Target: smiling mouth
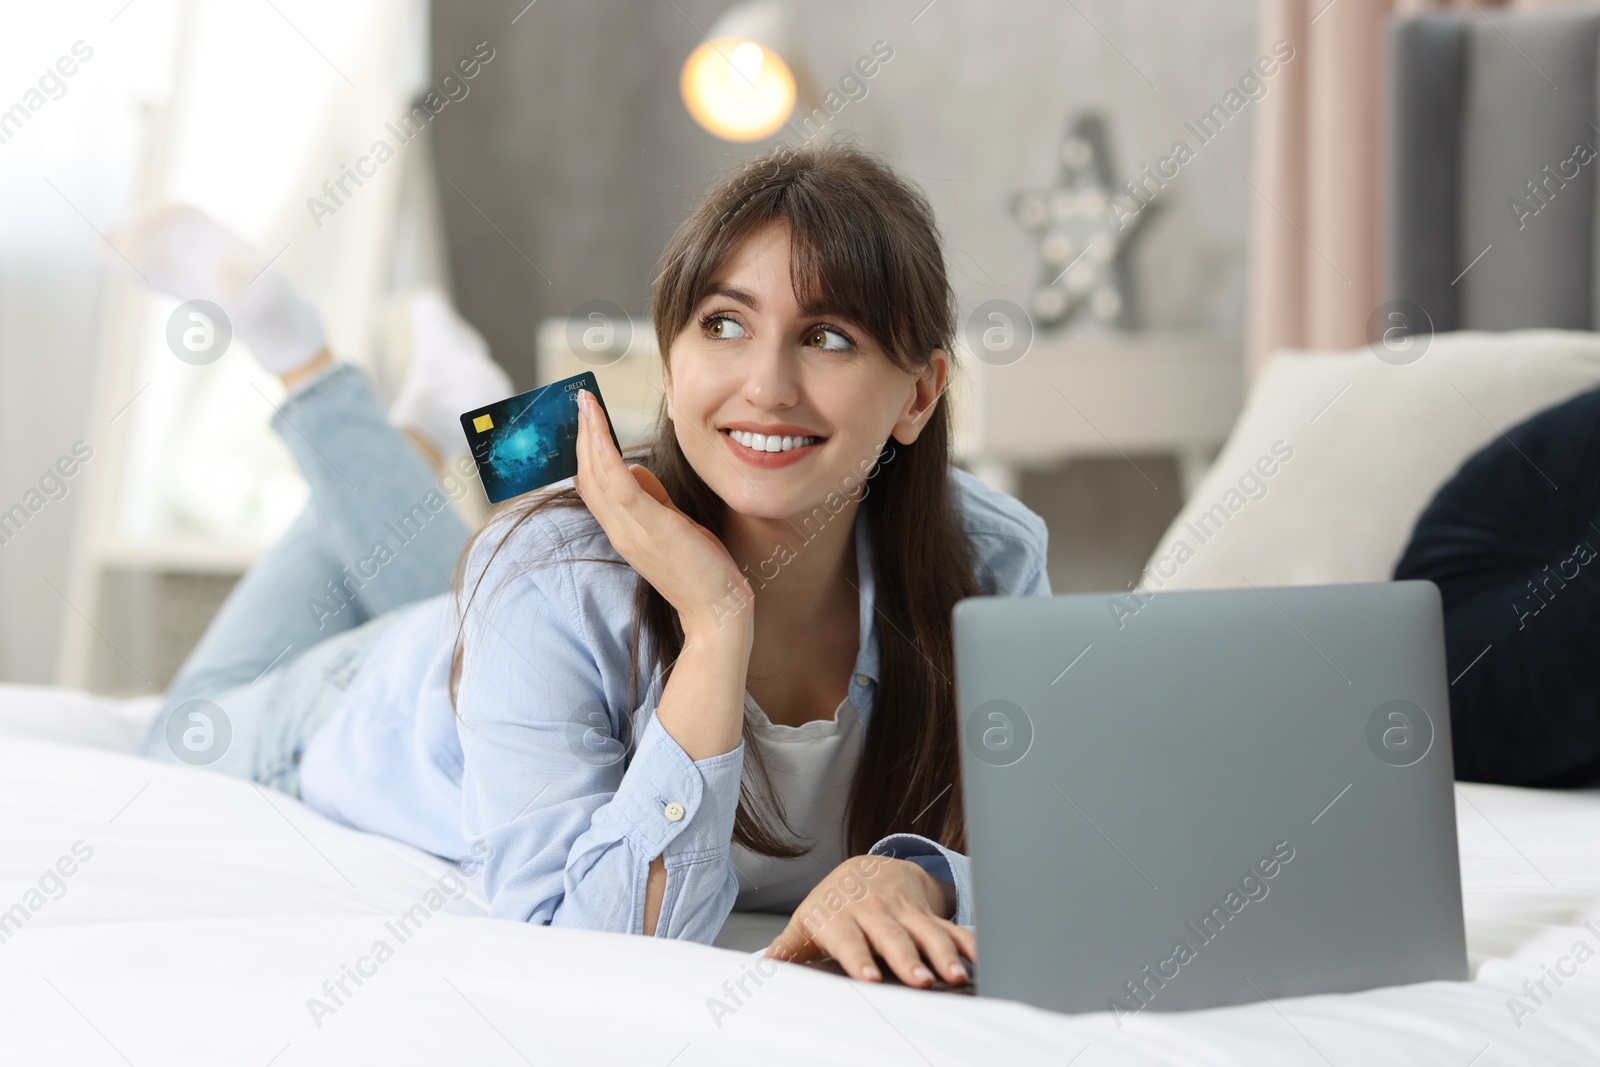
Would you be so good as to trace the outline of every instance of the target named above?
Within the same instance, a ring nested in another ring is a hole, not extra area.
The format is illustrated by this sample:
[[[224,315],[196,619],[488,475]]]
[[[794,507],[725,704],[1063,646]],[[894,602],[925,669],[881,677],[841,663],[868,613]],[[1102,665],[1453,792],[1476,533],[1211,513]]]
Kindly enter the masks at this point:
[[[745,447],[757,452],[784,453],[819,444],[826,439],[818,436],[776,435],[765,435],[736,430],[726,429],[720,431]]]

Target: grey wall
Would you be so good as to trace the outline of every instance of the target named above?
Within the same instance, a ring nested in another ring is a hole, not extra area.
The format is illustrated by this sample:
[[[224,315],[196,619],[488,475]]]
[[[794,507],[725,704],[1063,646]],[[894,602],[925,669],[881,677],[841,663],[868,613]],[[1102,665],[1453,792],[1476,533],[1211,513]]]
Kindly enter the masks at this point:
[[[1181,136],[1197,154],[1166,189],[1135,254],[1136,277],[1147,324],[1212,330],[1236,341],[1243,337],[1251,105],[1203,147],[1184,126],[1224,98],[1257,55],[1255,5],[1247,0],[1017,0],[903,0],[866,4],[851,0],[797,0],[806,59],[822,88],[835,83],[879,38],[892,44],[896,55],[829,126],[882,153],[927,191],[939,218],[963,308],[1000,296],[1023,304],[1039,270],[1032,242],[1008,215],[1011,195],[1054,182],[1058,141],[1069,115],[1088,107],[1106,111],[1119,178],[1168,154]],[[434,5],[433,50],[436,71],[488,40],[497,53],[466,101],[443,112],[434,129],[442,173],[461,190],[441,184],[458,305],[484,333],[521,388],[532,387],[535,324],[598,297],[612,300],[646,323],[649,282],[657,257],[679,222],[725,166],[764,147],[721,142],[692,123],[678,97],[677,72],[728,0],[540,0],[511,24],[522,2],[440,0]],[[1029,473],[1018,492],[1051,525],[1051,582],[1057,591],[1120,590],[1138,571],[1181,503],[1173,474],[1154,495],[1143,475],[1118,458]],[[1134,457],[1147,470],[1165,470],[1162,457]]]
[[[674,228],[722,168],[762,147],[721,142],[692,123],[677,94],[678,67],[726,5],[725,0],[540,0],[511,25],[520,5],[488,0],[451,0],[434,4],[433,59],[438,72],[485,40],[497,51],[466,100],[443,113],[434,128],[442,173],[461,190],[441,184],[459,304],[522,386],[531,385],[534,324],[604,297],[644,317],[653,265]],[[1119,173],[1166,155],[1177,137],[1198,143],[1182,126],[1219,100],[1256,56],[1254,5],[1240,0],[1104,0],[995,2],[988,0],[924,0],[866,5],[845,0],[800,3],[802,43],[817,81],[827,87],[879,38],[893,45],[895,56],[831,125],[879,152],[925,188],[938,212],[964,307],[998,296],[1023,302],[1037,271],[1032,243],[1008,216],[1010,195],[1053,182],[1058,138],[1068,115],[1090,106],[1108,111]],[[1248,108],[1172,182],[1135,258],[1146,318],[1154,324],[1202,327],[1242,337],[1250,128]]]

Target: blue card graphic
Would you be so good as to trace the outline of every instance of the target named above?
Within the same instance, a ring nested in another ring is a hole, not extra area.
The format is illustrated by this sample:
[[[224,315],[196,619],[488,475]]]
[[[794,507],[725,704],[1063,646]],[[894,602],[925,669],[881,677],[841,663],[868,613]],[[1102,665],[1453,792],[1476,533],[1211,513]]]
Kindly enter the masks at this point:
[[[594,373],[586,372],[460,415],[460,420],[489,501],[495,504],[577,474],[578,389],[587,389],[606,411]],[[612,429],[613,444],[618,440]]]

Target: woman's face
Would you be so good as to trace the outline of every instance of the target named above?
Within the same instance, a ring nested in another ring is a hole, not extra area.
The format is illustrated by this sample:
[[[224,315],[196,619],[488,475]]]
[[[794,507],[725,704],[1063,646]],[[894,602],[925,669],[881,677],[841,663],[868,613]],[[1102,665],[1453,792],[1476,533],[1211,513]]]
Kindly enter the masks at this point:
[[[944,384],[948,363],[945,352],[935,349],[932,364],[920,378],[896,367],[876,340],[859,327],[822,309],[801,310],[790,279],[789,227],[777,222],[753,233],[731,256],[671,347],[664,385],[678,443],[698,474],[736,514],[779,520],[809,512],[832,493],[859,499],[866,476],[889,437],[910,445],[926,425]]]

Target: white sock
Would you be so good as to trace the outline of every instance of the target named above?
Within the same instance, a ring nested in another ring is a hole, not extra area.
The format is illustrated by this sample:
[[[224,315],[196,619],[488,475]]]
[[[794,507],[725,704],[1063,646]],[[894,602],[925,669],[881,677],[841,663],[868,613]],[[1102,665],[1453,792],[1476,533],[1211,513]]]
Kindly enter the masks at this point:
[[[401,388],[389,410],[390,422],[420,434],[447,461],[469,450],[459,419],[460,414],[512,395],[514,389],[506,372],[492,360],[485,339],[469,324],[459,317],[442,293],[432,288],[420,290],[406,301],[410,329],[410,359]]]
[[[229,317],[234,334],[243,340],[266,370],[281,375],[310,361],[324,348],[325,338],[318,315],[277,270],[237,236],[194,207],[182,204],[161,204],[115,228],[108,239],[139,272],[138,280],[183,300],[207,300],[219,305]]]

